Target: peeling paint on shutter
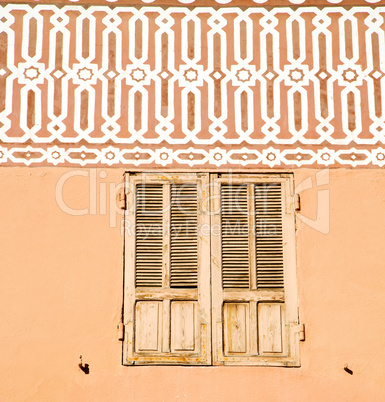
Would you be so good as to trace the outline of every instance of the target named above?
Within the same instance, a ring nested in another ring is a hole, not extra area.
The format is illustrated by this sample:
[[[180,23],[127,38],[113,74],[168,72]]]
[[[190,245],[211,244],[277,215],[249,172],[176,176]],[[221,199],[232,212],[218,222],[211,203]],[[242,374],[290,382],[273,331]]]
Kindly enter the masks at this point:
[[[136,287],[162,287],[163,245],[163,185],[159,184],[138,184],[136,187],[136,238],[135,261],[136,266],[135,277]]]
[[[247,193],[247,185],[221,185],[221,224],[222,246],[222,274],[223,288],[249,288],[250,284],[249,253],[249,238],[248,215],[249,215]]]
[[[125,238],[124,363],[129,365],[162,364],[205,365],[210,364],[225,365],[299,366],[299,329],[296,278],[294,212],[290,207],[294,186],[292,174],[272,175],[245,174],[233,175],[210,175],[202,173],[166,174],[149,173],[141,175],[133,173],[126,176],[127,208],[125,212]]]
[[[257,289],[282,289],[284,284],[283,250],[282,227],[282,191],[280,183],[264,183],[255,185],[255,214],[256,236],[256,253]]]
[[[221,365],[299,366],[299,346],[297,296],[295,266],[295,236],[294,213],[288,204],[293,193],[293,182],[292,175],[243,174],[219,175],[211,174],[211,197],[212,223],[211,242],[213,355],[213,364]],[[220,231],[214,230],[218,226],[222,227]]]
[[[170,241],[171,245],[170,260],[170,278],[171,282],[170,286],[173,288],[193,288],[197,287],[197,266],[198,262],[197,249],[197,188],[196,184],[171,184],[171,215],[170,219],[171,225],[171,235]]]
[[[129,365],[206,365],[211,363],[210,260],[210,230],[205,230],[198,233],[198,228],[210,228],[210,218],[207,205],[209,197],[209,174],[179,173],[155,173],[137,174],[133,173],[126,176],[126,190],[127,208],[125,212],[125,231],[124,328],[123,363]]]

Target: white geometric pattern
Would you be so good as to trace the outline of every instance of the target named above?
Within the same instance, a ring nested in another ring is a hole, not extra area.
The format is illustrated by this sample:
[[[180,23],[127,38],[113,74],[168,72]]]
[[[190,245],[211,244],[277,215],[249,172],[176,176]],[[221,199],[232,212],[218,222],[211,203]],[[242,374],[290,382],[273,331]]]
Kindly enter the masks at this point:
[[[135,5],[142,3],[142,5],[178,5],[213,6],[224,5],[249,7],[258,5],[269,6],[300,5],[314,5],[315,1],[313,0],[139,0],[141,1],[135,0],[61,0],[61,3],[74,4],[74,3],[83,4],[97,4],[114,6]],[[317,6],[328,5],[335,5],[346,6],[365,4],[379,4],[383,3],[383,0],[317,0],[316,2]],[[57,0],[14,0],[15,3],[34,3],[38,2],[47,4],[52,3],[57,3]]]
[[[364,166],[383,167],[385,163],[385,148],[377,147],[370,150],[354,148],[342,149],[321,148],[316,150],[295,148],[296,149],[279,149],[271,147],[260,150],[252,150],[247,148],[235,149],[218,147],[211,149],[197,147],[177,150],[169,148],[150,149],[136,146],[130,149],[123,149],[111,146],[100,148],[92,148],[84,146],[76,147],[65,147],[53,146],[46,148],[27,145],[29,146],[14,146],[10,147],[0,146],[0,165],[24,165],[28,166],[41,165],[66,165],[97,166],[101,165],[114,166],[150,167],[155,166],[192,168],[206,166],[237,168],[267,166],[272,168],[289,167],[314,167],[336,166],[357,167]]]
[[[0,44],[6,53],[6,60],[0,60],[0,164],[66,164],[93,165],[97,164],[135,166],[149,165],[170,166],[286,166],[383,165],[385,138],[385,36],[384,25],[385,7],[353,7],[348,10],[340,7],[275,8],[270,10],[262,8],[203,8],[119,7],[93,6],[89,7],[38,5],[34,7],[13,4],[0,7]]]

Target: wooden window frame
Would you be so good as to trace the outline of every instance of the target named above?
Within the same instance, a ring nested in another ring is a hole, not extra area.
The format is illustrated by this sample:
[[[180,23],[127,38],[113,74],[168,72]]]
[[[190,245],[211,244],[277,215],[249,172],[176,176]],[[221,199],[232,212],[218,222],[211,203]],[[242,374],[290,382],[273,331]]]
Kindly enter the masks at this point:
[[[182,183],[199,177],[206,187],[203,202],[199,207],[201,211],[201,222],[211,227],[220,223],[219,190],[219,184],[228,182],[237,183],[281,183],[284,203],[283,217],[284,225],[284,290],[278,291],[258,290],[245,290],[240,298],[240,293],[222,289],[219,285],[221,281],[220,249],[221,235],[217,233],[211,233],[203,239],[204,248],[200,248],[198,258],[202,263],[200,275],[205,275],[205,280],[199,282],[198,288],[189,290],[151,288],[135,289],[135,271],[132,266],[134,249],[133,236],[129,236],[125,229],[124,316],[125,334],[123,344],[123,365],[234,365],[300,367],[299,335],[301,328],[298,317],[296,266],[294,193],[293,173],[236,173],[231,175],[223,173],[190,171],[188,172],[168,172],[160,174],[148,172],[134,172],[126,173],[125,183],[126,203],[128,207],[125,212],[125,224],[131,227],[135,226],[135,217],[130,208],[134,203],[135,183],[141,182],[145,175],[147,183],[174,182]],[[171,348],[171,302],[176,301],[189,301],[197,303],[194,313],[199,315],[198,320],[200,324],[195,331],[195,341],[200,344],[193,353],[181,355]],[[162,304],[157,313],[164,329],[158,329],[158,349],[153,353],[142,353],[135,350],[135,310],[138,300]],[[248,338],[257,336],[257,344],[248,344],[248,354],[225,353],[226,333],[223,326],[226,314],[233,314],[238,309],[243,314],[247,314],[250,320],[247,325]],[[259,349],[263,348],[257,335],[259,329],[249,322],[257,323],[260,315],[270,325],[267,312],[271,311],[272,316],[278,314],[277,305],[280,305],[279,312],[281,316],[282,346],[282,353],[259,353]],[[260,302],[263,307],[257,319]],[[205,306],[202,310],[198,304],[202,302]],[[168,255],[169,251],[165,246],[164,252]],[[164,274],[163,285],[167,274],[167,269]]]

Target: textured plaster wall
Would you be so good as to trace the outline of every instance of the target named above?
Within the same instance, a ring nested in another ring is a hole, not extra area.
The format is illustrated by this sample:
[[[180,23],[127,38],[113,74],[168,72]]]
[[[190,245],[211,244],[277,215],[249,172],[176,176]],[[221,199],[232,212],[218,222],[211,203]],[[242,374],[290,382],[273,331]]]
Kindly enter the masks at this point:
[[[121,362],[121,343],[117,339],[117,324],[120,318],[122,299],[122,239],[119,226],[110,228],[110,213],[72,216],[63,212],[55,202],[55,188],[59,178],[70,170],[58,168],[1,168],[0,173],[0,318],[0,401],[197,401],[283,401],[382,401],[385,394],[385,351],[384,344],[385,322],[384,226],[385,216],[385,172],[381,170],[330,170],[330,184],[323,187],[330,191],[330,233],[322,234],[299,221],[297,235],[298,278],[300,318],[306,325],[306,342],[301,343],[302,367],[298,369],[237,367],[122,367]],[[87,208],[89,204],[89,178],[78,176],[68,180],[64,187],[64,201],[72,208]],[[312,189],[302,192],[302,214],[315,220],[317,208],[317,191]],[[106,178],[97,180],[97,188],[104,190],[102,183],[110,184],[122,182],[123,170],[105,169]],[[296,184],[313,175],[317,171],[303,169],[295,172]],[[78,368],[79,354],[89,364],[90,372],[87,376]],[[346,363],[353,371],[353,375],[347,374],[343,369]]]

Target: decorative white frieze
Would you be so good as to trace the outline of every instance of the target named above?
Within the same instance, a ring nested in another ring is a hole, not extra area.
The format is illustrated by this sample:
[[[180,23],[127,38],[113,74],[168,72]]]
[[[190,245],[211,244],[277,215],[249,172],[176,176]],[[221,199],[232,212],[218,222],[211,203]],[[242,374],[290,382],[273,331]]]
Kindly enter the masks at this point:
[[[53,164],[202,167],[207,166],[275,167],[286,166],[383,165],[385,139],[385,7],[332,7],[274,8],[270,10],[262,8],[183,8],[82,6],[24,5],[10,4],[0,8],[0,164]]]

